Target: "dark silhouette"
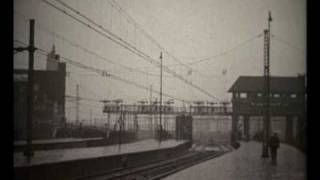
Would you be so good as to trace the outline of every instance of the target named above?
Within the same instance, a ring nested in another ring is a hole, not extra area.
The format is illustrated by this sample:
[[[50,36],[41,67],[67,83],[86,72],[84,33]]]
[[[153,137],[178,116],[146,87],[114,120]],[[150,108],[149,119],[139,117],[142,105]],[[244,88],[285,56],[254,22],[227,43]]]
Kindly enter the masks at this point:
[[[280,141],[278,136],[277,133],[274,133],[270,138],[269,142],[269,146],[271,153],[272,160],[272,164],[275,165],[277,164],[277,150],[280,146]]]

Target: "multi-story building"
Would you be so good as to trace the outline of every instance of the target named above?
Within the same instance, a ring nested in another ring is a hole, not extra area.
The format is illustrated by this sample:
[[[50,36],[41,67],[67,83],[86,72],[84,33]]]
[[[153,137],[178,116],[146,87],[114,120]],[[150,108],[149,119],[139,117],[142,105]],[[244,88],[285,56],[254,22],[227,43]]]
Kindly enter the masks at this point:
[[[54,136],[55,129],[63,124],[65,120],[65,90],[66,64],[62,62],[59,62],[59,55],[56,54],[54,46],[53,46],[52,50],[47,57],[47,70],[34,70],[34,83],[33,90],[34,94],[33,109],[33,139],[39,139],[50,138]],[[15,69],[14,72],[14,140],[21,140],[26,139],[27,104],[27,99],[28,69]]]
[[[282,137],[281,139],[289,143],[301,143],[304,134],[306,107],[306,91],[305,76],[299,76],[297,77],[270,77],[270,113],[271,123],[270,134],[273,131],[278,131]],[[232,121],[232,130],[234,133],[239,131],[239,122],[240,122],[245,139],[249,139],[253,136],[250,133],[250,125],[254,124],[256,120],[252,119],[253,116],[260,117],[261,123],[259,123],[263,126],[262,120],[266,113],[266,108],[265,104],[267,98],[264,97],[265,91],[265,80],[263,76],[240,76],[231,87],[228,91],[232,93],[232,106],[233,110]]]

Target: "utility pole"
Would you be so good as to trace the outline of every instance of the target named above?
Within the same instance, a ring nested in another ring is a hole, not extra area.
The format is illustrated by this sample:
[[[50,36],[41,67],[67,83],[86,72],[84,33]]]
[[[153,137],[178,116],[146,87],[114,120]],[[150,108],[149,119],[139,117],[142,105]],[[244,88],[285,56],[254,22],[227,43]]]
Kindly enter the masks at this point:
[[[95,126],[95,123],[93,119],[92,118],[92,109],[90,109],[90,121],[92,124],[92,126]]]
[[[270,34],[271,36],[270,29],[271,22],[272,20],[271,13],[269,10],[268,25],[268,29],[264,30],[264,87],[265,91],[264,95],[265,99],[265,113],[264,126],[263,139],[262,158],[268,158],[269,156],[268,150],[269,144],[268,145],[270,126]]]
[[[151,110],[150,119],[150,128],[152,136],[153,136],[153,113]],[[152,100],[152,85],[150,85],[150,91],[149,104],[151,109],[152,109],[152,105],[153,107],[152,103],[153,105]]]
[[[28,87],[27,106],[27,146],[26,150],[24,154],[27,158],[28,163],[30,162],[31,158],[34,154],[34,153],[32,149],[32,140],[33,120],[33,94],[34,74],[34,52],[36,49],[34,45],[34,32],[35,20],[31,18],[30,22],[30,26],[29,45],[30,46],[23,50],[27,50],[29,51],[29,55],[28,80]]]
[[[107,117],[107,121],[109,129],[111,127],[110,120],[110,112],[108,112]]]
[[[34,31],[35,21],[36,20],[32,19],[28,22],[30,22],[29,39],[29,46],[25,47],[20,47],[14,48],[14,51],[20,52],[24,51],[28,51],[29,53],[28,74],[27,95],[27,121],[26,125],[27,137],[27,146],[25,151],[24,152],[24,156],[26,156],[28,164],[30,162],[31,158],[34,154],[32,150],[32,139],[33,119],[33,97],[34,71],[34,53],[37,48],[35,48],[34,43],[34,36],[35,32]]]
[[[76,87],[76,124],[80,123],[79,122],[79,99],[80,101],[79,92],[79,84],[77,84]]]
[[[162,57],[163,59],[162,55],[162,51],[160,54],[160,64],[161,62],[160,71],[160,112],[159,117],[160,121],[159,125],[160,123],[159,132],[159,143],[161,143],[162,133]]]
[[[121,103],[120,108],[120,112],[119,127],[119,135],[118,139],[119,137],[119,142],[118,151],[121,152],[121,147],[122,139],[121,135],[122,137],[122,131],[123,117],[123,106]]]

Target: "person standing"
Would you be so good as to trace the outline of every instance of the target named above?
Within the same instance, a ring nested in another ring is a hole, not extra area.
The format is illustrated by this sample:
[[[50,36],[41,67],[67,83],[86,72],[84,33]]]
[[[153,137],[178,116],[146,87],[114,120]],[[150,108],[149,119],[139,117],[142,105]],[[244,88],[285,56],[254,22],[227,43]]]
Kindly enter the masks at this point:
[[[272,163],[273,165],[277,165],[277,151],[280,146],[280,141],[277,133],[275,131],[272,136],[270,138],[269,142],[269,146],[271,153]]]

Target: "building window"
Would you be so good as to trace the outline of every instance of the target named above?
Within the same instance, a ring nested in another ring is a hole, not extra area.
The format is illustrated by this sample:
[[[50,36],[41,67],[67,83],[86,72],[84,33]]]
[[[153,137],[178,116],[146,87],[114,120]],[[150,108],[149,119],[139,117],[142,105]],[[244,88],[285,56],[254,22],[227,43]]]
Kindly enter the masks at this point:
[[[240,98],[245,99],[243,98],[247,98],[247,93],[240,93]]]
[[[257,93],[257,97],[261,98],[262,97],[262,93]]]
[[[273,94],[274,99],[275,98],[279,98],[280,96],[280,94]]]
[[[295,94],[291,94],[290,97],[292,98],[296,98],[298,96]]]

